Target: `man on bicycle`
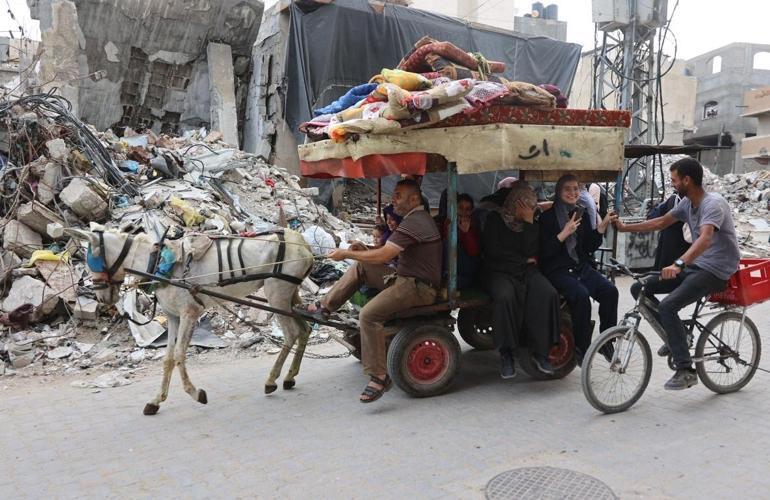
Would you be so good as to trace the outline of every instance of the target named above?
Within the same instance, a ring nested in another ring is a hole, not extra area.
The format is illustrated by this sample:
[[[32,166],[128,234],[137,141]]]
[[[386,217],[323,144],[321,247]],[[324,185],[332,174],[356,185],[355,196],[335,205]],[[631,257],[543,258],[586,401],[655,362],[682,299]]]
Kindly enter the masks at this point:
[[[680,310],[706,296],[724,289],[727,281],[738,268],[740,255],[730,207],[720,194],[705,191],[702,185],[703,169],[700,163],[692,158],[683,158],[670,167],[672,184],[683,199],[672,210],[660,217],[634,224],[625,224],[615,216],[614,223],[619,232],[645,232],[662,230],[679,221],[687,223],[693,236],[693,242],[690,248],[671,265],[662,269],[659,277],[652,278],[644,285],[645,295],[656,307],[649,308],[666,333],[666,345],[657,353],[664,356],[671,353],[676,374],[664,385],[666,390],[684,390],[698,383],[689,350],[686,329],[677,314]],[[637,298],[642,285],[636,283],[630,291]],[[659,302],[655,299],[654,294],[669,294]]]

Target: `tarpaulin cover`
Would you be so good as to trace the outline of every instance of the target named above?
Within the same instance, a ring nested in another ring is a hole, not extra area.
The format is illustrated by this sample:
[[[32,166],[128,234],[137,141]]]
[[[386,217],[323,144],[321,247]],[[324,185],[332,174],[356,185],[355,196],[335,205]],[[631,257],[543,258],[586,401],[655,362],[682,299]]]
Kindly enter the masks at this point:
[[[538,84],[551,83],[560,87],[565,94],[569,92],[579,60],[581,47],[544,37],[534,37],[483,29],[458,19],[391,4],[374,7],[364,0],[336,0],[326,5],[292,2],[290,37],[286,63],[286,74],[288,83],[285,118],[300,144],[305,141],[298,129],[299,124],[312,119],[312,109],[328,105],[352,87],[366,82],[384,68],[395,68],[403,56],[411,50],[415,42],[426,35],[440,41],[448,41],[470,52],[481,52],[487,59],[506,63],[506,71],[501,75],[508,79]],[[431,182],[423,183],[423,189],[433,205],[437,204],[441,189],[432,190]],[[470,192],[477,199],[488,191],[485,187],[483,192]],[[492,176],[483,186],[492,185],[494,174],[478,174]]]

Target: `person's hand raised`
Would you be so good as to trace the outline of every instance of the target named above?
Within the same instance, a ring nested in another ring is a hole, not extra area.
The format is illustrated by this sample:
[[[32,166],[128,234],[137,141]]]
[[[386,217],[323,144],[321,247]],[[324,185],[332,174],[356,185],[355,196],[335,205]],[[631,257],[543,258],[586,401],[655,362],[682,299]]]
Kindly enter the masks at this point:
[[[571,235],[575,233],[578,229],[581,223],[581,219],[578,218],[578,214],[576,212],[567,222],[562,230],[558,235],[558,239],[563,242]]]

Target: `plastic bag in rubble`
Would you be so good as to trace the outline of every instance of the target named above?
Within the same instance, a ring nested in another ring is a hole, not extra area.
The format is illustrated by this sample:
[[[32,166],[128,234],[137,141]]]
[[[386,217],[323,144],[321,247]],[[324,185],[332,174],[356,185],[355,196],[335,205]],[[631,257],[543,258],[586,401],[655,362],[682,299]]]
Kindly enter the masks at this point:
[[[336,248],[336,244],[332,235],[319,226],[314,225],[307,228],[302,234],[303,237],[310,247],[314,255],[326,255]]]

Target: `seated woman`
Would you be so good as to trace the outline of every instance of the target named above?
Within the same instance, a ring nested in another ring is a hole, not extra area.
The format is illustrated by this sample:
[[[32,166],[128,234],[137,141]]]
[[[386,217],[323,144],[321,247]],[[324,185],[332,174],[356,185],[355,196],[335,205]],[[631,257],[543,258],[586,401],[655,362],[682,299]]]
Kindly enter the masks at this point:
[[[602,276],[595,268],[593,253],[600,247],[612,213],[607,214],[592,230],[591,212],[578,204],[581,195],[578,180],[574,175],[568,174],[560,178],[556,185],[556,195],[553,208],[540,216],[540,253],[539,264],[542,271],[570,306],[577,359],[582,365],[582,358],[591,342],[591,297],[599,302],[600,332],[617,324],[618,291],[615,286]]]
[[[512,187],[501,209],[489,213],[482,236],[483,257],[481,274],[484,287],[493,299],[493,330],[494,344],[501,354],[501,377],[508,378],[515,376],[514,351],[524,343],[531,349],[535,362],[543,373],[554,373],[548,359],[548,351],[559,341],[559,297],[556,291],[536,267],[535,258],[538,252],[539,226],[535,222],[537,199],[533,190],[524,181],[518,181]]]
[[[457,264],[457,289],[462,289],[472,287],[480,261],[481,247],[479,235],[472,221],[472,215],[474,207],[474,201],[470,195],[464,193],[457,196],[457,212],[458,220],[457,225],[458,233]],[[449,226],[449,219],[445,218],[440,229],[441,235],[444,242],[444,273],[447,273],[447,265]]]

